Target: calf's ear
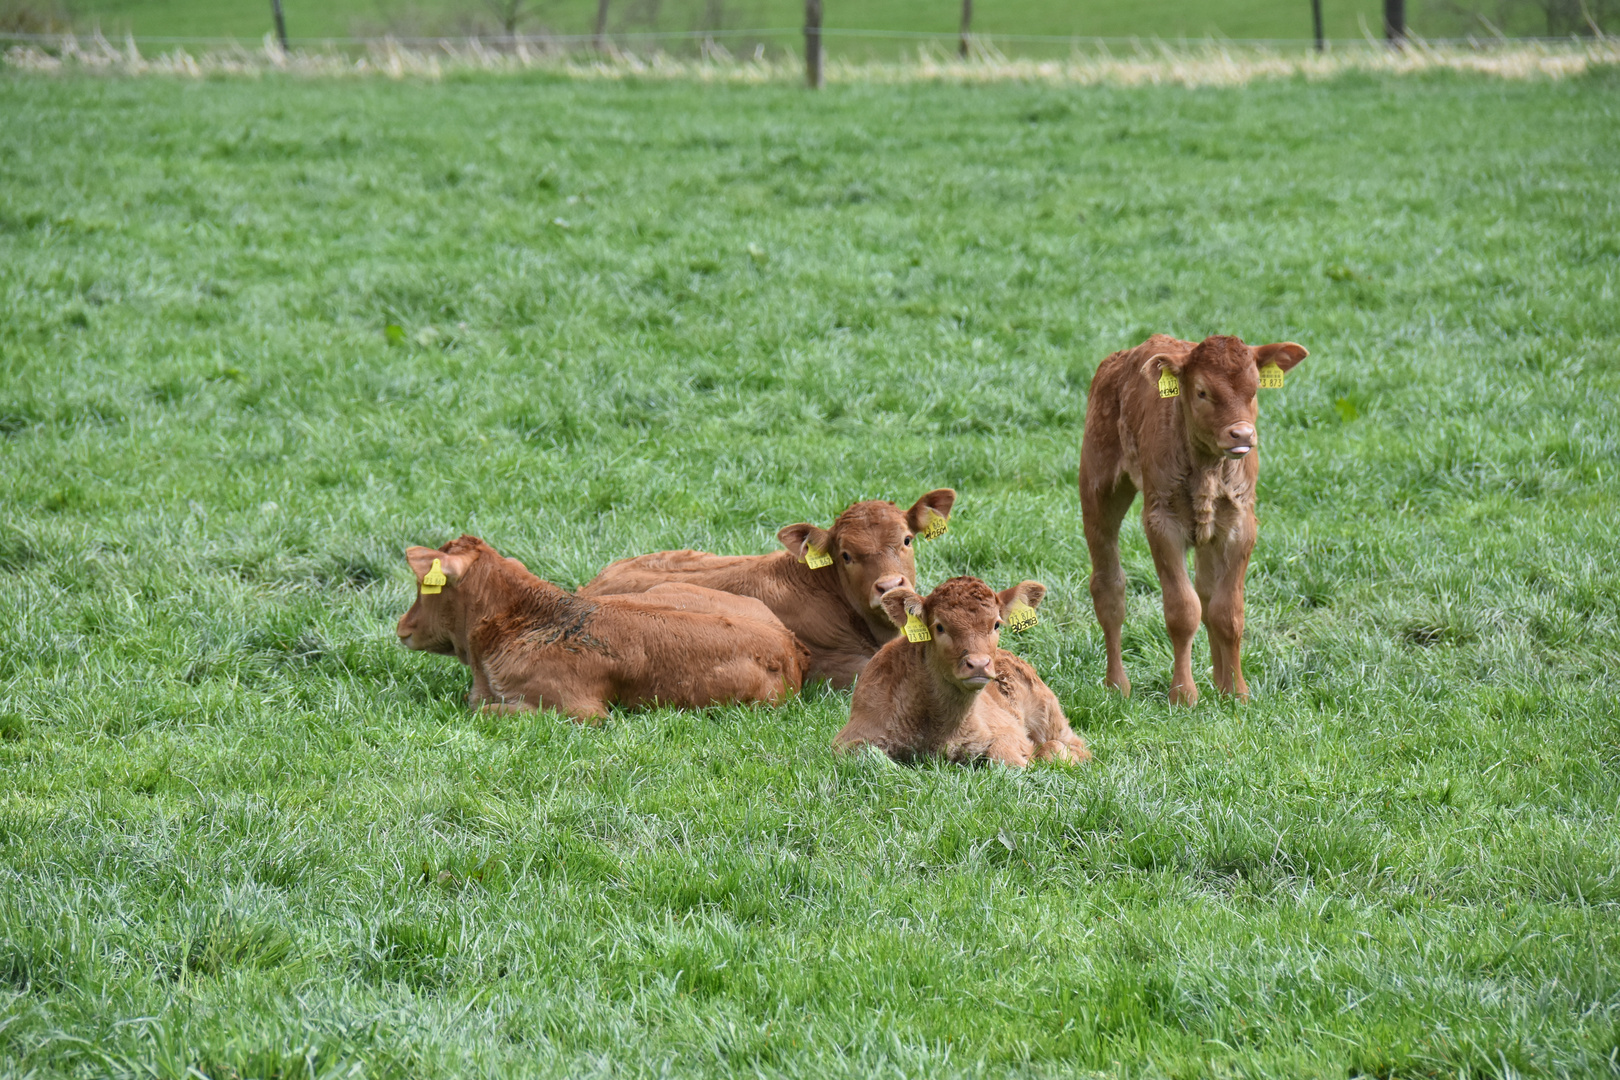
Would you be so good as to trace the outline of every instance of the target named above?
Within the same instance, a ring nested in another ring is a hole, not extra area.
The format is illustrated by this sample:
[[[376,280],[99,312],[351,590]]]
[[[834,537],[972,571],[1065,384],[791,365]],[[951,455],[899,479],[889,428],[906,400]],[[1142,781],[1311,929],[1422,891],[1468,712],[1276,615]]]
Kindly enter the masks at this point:
[[[436,559],[439,563],[441,572],[446,576],[446,584],[454,584],[465,572],[470,562],[469,557],[464,555],[451,555],[439,550],[418,546],[413,546],[406,549],[405,556],[419,584],[431,570]]]
[[[957,495],[954,489],[944,488],[930,491],[919,499],[907,512],[907,523],[912,532],[919,533],[928,527],[931,517],[935,516],[947,521]]]
[[[1275,363],[1282,371],[1287,372],[1308,356],[1308,351],[1298,344],[1289,342],[1260,345],[1253,348],[1258,368]]]
[[[1038,581],[1027,580],[996,594],[1003,620],[1005,620],[1014,605],[1021,602],[1033,609],[1038,607],[1047,593],[1046,587]]]
[[[1154,384],[1158,383],[1163,372],[1167,371],[1179,378],[1187,356],[1173,353],[1156,353],[1143,362],[1140,369],[1144,377]]]
[[[808,550],[813,548],[824,554],[830,553],[830,535],[828,531],[807,523],[797,523],[781,528],[776,536],[782,545],[800,561],[806,561]]]
[[[904,629],[910,615],[914,615],[923,620],[923,600],[917,593],[910,589],[902,586],[884,593],[880,600],[886,614],[897,628]]]

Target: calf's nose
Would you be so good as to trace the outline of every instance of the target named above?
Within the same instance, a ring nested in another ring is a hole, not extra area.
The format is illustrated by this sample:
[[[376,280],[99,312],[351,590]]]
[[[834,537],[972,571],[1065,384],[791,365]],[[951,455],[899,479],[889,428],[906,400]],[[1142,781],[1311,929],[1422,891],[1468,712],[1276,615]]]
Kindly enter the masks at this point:
[[[1255,427],[1249,423],[1245,422],[1233,425],[1227,432],[1231,452],[1238,453],[1245,453],[1254,446],[1256,434]]]
[[[887,592],[905,585],[905,579],[900,575],[892,575],[880,579],[874,582],[874,587],[879,596]]]
[[[992,659],[991,654],[968,654],[963,657],[965,677],[971,678],[978,677],[993,678]]]

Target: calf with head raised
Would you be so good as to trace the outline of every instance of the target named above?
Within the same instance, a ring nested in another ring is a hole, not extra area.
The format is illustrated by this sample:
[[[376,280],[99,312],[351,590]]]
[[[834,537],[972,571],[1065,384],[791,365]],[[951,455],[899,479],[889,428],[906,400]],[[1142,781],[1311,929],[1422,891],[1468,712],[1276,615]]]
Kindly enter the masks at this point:
[[[1039,582],[1027,581],[996,594],[978,578],[958,577],[945,581],[925,599],[906,587],[886,593],[882,603],[895,627],[909,627],[908,634],[886,643],[863,671],[853,693],[850,720],[834,740],[835,749],[874,745],[898,761],[938,754],[957,760],[989,759],[1020,767],[1040,758],[1082,763],[1091,757],[1085,742],[1071,730],[1056,697],[1027,662],[999,647],[999,632],[1015,607],[1037,608],[1047,591]]]
[[[638,593],[665,582],[682,582],[756,598],[765,603],[809,650],[811,660],[806,679],[825,678],[846,687],[895,631],[883,609],[882,597],[895,588],[916,586],[915,545],[918,537],[944,528],[956,496],[950,488],[926,493],[907,511],[888,501],[863,501],[849,506],[827,530],[804,522],[783,527],[777,535],[785,550],[764,555],[723,556],[688,550],[658,552],[613,562],[577,592],[582,597]]]
[[[1280,385],[1282,376],[1309,354],[1292,342],[1249,347],[1236,337],[1212,336],[1197,344],[1156,334],[1141,346],[1112,354],[1100,364],[1092,381],[1083,438],[1079,482],[1084,528],[1092,562],[1091,591],[1107,647],[1107,683],[1128,696],[1131,687],[1120,657],[1126,583],[1119,556],[1118,530],[1138,491],[1143,493],[1142,521],[1162,589],[1165,618],[1174,653],[1170,698],[1174,703],[1193,704],[1199,698],[1191,667],[1191,644],[1201,618],[1209,632],[1215,686],[1223,693],[1248,697],[1241,669],[1245,573],[1256,538],[1255,491],[1259,472],[1256,393],[1263,375]],[[1195,583],[1187,580],[1187,549],[1194,549]]]
[[[554,708],[582,721],[602,717],[610,704],[700,707],[723,702],[780,702],[800,688],[807,658],[802,647],[762,603],[686,585],[663,588],[644,595],[582,599],[532,575],[517,560],[505,558],[476,537],[463,536],[437,549],[410,547],[405,555],[418,581],[418,598],[397,625],[398,637],[408,648],[455,655],[474,672],[469,702],[495,711]]]

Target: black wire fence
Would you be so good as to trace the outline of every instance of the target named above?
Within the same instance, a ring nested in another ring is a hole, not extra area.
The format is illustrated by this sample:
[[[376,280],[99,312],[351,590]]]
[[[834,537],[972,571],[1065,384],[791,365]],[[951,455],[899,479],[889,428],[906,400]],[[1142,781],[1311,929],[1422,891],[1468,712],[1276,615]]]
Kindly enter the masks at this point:
[[[1501,35],[1425,40],[1410,34],[1393,43],[1369,26],[1361,38],[1324,40],[1318,47],[1309,39],[1161,39],[1018,34],[985,35],[820,27],[821,64],[812,64],[805,27],[608,33],[290,38],[284,45],[270,32],[258,43],[217,36],[124,35],[0,32],[0,63],[32,70],[88,69],[136,73],[201,74],[282,70],[312,74],[382,74],[432,77],[459,69],[511,70],[558,66],[593,75],[649,73],[760,81],[799,78],[818,86],[823,70],[831,80],[916,78],[969,81],[1006,78],[1075,82],[1177,82],[1203,85],[1300,74],[1325,77],[1345,69],[1471,70],[1511,77],[1561,77],[1597,64],[1620,64],[1618,37],[1510,38]]]

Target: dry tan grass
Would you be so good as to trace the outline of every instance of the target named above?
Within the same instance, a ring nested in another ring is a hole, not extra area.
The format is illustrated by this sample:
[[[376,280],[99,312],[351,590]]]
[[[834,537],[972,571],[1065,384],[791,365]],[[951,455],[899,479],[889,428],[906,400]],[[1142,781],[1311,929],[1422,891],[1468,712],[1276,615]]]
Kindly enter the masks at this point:
[[[1054,60],[1009,58],[984,41],[967,61],[928,46],[900,62],[829,62],[824,75],[830,83],[934,82],[962,84],[1014,81],[1069,85],[1173,84],[1194,87],[1242,85],[1257,80],[1296,77],[1324,79],[1351,71],[1403,74],[1443,70],[1476,73],[1508,79],[1558,79],[1580,74],[1591,66],[1620,64],[1620,38],[1603,38],[1554,43],[1506,41],[1463,45],[1413,41],[1398,51],[1373,41],[1319,53],[1216,42],[1188,47],[1143,44],[1122,55],[1103,48]],[[43,73],[96,72],[121,75],[256,76],[276,72],[315,77],[371,77],[435,79],[460,71],[510,72],[544,70],[581,79],[662,78],[731,83],[789,82],[803,78],[799,61],[790,57],[737,59],[716,45],[695,59],[617,51],[610,56],[570,53],[538,40],[494,48],[475,39],[408,45],[387,38],[367,45],[359,55],[334,49],[283,51],[268,34],[257,50],[238,46],[193,52],[180,48],[145,56],[132,38],[118,46],[97,34],[14,45],[3,54],[3,63],[15,69]]]

